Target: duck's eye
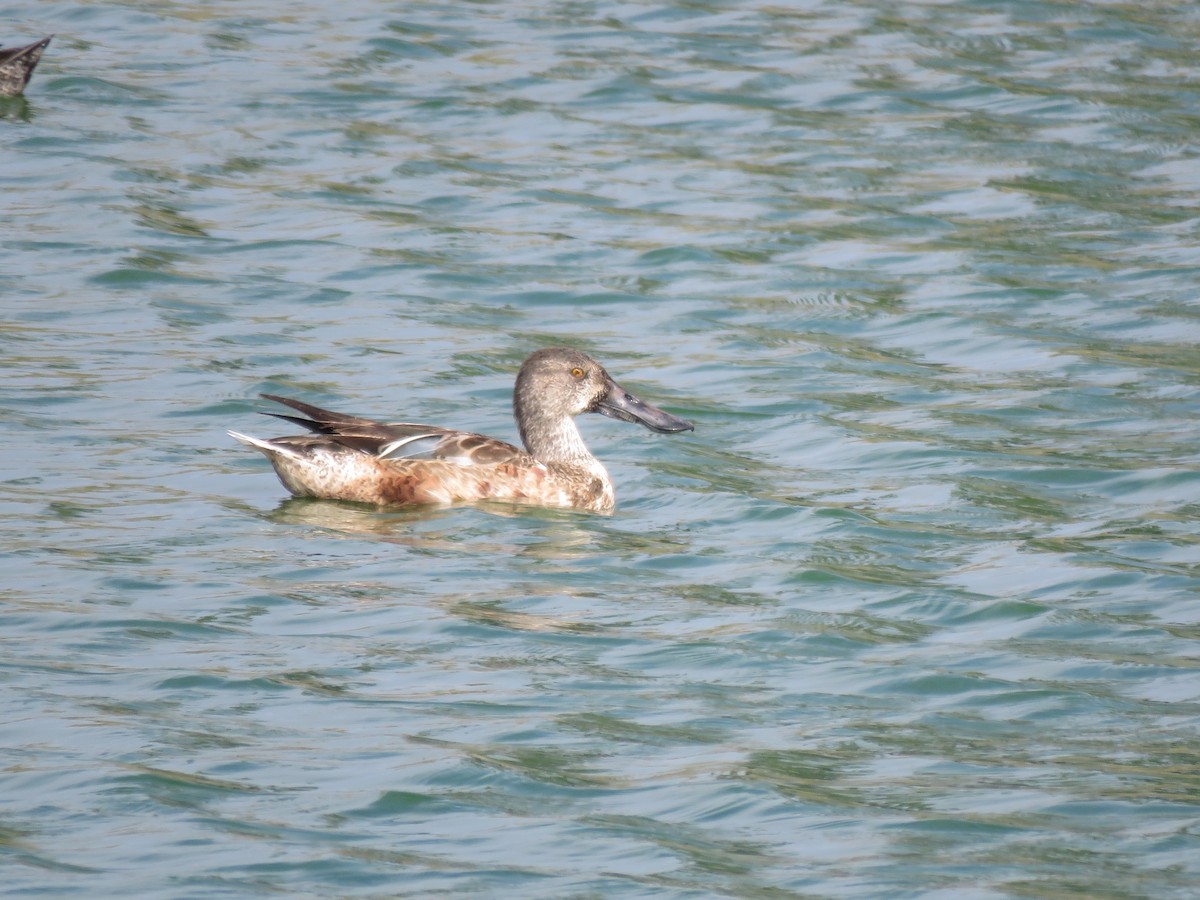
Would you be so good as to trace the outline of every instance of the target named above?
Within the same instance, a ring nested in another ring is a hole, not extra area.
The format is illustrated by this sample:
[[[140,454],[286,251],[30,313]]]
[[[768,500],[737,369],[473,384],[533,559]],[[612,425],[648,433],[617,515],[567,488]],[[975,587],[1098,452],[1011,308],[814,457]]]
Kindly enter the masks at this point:
[[[570,373],[574,378],[578,379],[582,379],[585,374],[584,370],[580,367],[577,366],[572,368]]]

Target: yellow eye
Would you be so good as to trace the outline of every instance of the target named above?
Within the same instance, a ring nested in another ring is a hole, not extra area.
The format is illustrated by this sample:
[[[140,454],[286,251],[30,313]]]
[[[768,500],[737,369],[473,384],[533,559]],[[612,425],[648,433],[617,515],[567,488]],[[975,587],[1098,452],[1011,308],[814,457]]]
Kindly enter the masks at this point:
[[[585,373],[583,369],[577,366],[571,369],[571,374],[574,378],[578,379],[582,379],[584,377]]]

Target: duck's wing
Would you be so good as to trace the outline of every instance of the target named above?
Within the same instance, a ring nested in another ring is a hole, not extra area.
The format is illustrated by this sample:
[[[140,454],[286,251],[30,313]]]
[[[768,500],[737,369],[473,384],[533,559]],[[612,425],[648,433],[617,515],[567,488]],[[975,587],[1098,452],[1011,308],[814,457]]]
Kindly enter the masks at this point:
[[[26,46],[0,49],[0,96],[14,96],[20,94],[28,83],[32,74],[52,36],[49,36]]]
[[[529,462],[528,454],[509,443],[483,435],[417,423],[385,423],[326,410],[294,399],[263,393],[264,398],[283,404],[303,414],[299,416],[271,413],[267,414],[293,423],[326,437],[330,442],[380,458],[392,460],[439,460],[464,465],[493,465],[509,462]]]
[[[30,69],[34,67],[39,60],[42,52],[52,39],[52,35],[27,45],[8,48],[0,48],[0,64],[9,63],[23,58]]]

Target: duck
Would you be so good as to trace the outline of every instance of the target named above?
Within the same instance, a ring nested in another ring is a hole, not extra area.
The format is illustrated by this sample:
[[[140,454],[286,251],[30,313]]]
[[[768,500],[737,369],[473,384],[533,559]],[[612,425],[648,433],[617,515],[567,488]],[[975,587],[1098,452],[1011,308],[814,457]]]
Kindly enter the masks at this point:
[[[597,413],[663,434],[695,430],[693,423],[651,405],[620,386],[594,357],[574,348],[556,347],[537,350],[526,358],[517,375],[513,395],[513,413],[524,449],[499,439],[476,433],[417,423],[386,423],[330,411],[298,400],[271,394],[261,395],[300,414],[263,413],[306,428],[307,434],[262,439],[231,430],[228,435],[265,455],[292,496],[363,503],[384,507],[483,501],[498,501],[603,512],[615,507],[615,490],[607,470],[586,446],[574,418],[582,413]]]
[[[26,46],[10,48],[0,48],[0,96],[18,96],[24,91],[46,47],[54,35],[50,35]]]

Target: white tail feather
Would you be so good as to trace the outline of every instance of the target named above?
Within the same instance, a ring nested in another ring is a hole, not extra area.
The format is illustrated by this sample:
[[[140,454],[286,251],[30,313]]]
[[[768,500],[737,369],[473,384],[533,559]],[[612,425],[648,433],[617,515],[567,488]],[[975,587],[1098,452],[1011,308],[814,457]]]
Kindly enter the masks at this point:
[[[241,443],[259,450],[268,456],[277,455],[282,455],[298,459],[302,457],[290,448],[265,440],[259,439],[230,429],[227,433]]]

